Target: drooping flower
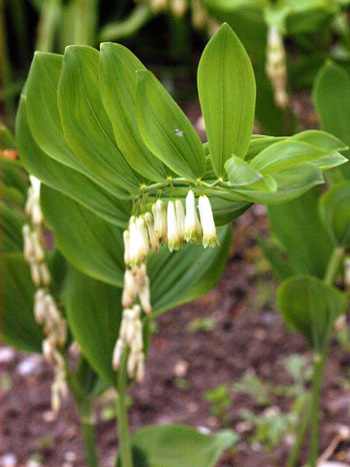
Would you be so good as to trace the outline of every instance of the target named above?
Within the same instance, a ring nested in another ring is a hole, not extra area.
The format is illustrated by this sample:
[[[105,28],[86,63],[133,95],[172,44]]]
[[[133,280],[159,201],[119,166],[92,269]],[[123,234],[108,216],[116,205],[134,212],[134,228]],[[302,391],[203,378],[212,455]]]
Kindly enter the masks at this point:
[[[154,225],[155,233],[160,245],[167,240],[167,214],[163,200],[158,199],[152,206],[152,210],[154,218]]]
[[[181,200],[180,199],[176,199],[175,204],[176,217],[177,221],[177,225],[179,236],[181,242],[182,244],[184,240],[185,228],[185,213],[183,205]]]
[[[167,216],[168,234],[167,232],[168,240],[168,245],[170,252],[179,250],[181,246],[181,242],[180,233],[178,227],[177,219],[176,214],[175,203],[172,201],[168,201]]]
[[[144,215],[144,219],[146,223],[149,237],[153,251],[158,252],[160,245],[159,240],[156,235],[154,222],[154,218],[150,212],[146,212]]]
[[[189,190],[186,199],[186,211],[185,224],[184,237],[187,242],[195,243],[199,243],[202,239],[202,227],[199,221],[196,209],[195,202],[195,196],[192,190]]]
[[[199,208],[201,223],[203,231],[203,237],[202,242],[205,249],[209,246],[213,247],[218,243],[218,238],[216,233],[216,229],[210,202],[207,196],[201,195],[199,198]]]

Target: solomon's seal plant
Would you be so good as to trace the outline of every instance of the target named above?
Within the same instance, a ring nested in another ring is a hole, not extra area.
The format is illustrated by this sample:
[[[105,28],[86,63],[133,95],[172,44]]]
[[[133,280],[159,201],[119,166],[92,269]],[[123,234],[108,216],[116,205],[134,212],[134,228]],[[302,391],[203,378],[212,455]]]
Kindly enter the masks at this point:
[[[347,161],[339,152],[344,146],[339,140],[324,132],[308,131],[289,137],[252,136],[255,108],[255,78],[249,58],[241,43],[228,25],[224,24],[209,42],[200,60],[198,72],[198,89],[208,140],[203,145],[188,119],[155,76],[126,48],[118,44],[102,43],[99,51],[87,46],[69,46],[63,55],[36,53],[22,96],[16,124],[16,136],[21,159],[27,170],[41,181],[40,200],[44,218],[55,234],[55,243],[71,265],[64,283],[67,316],[70,329],[84,356],[105,383],[116,388],[120,445],[120,463],[125,467],[132,466],[139,454],[152,467],[167,451],[168,442],[177,449],[177,465],[211,467],[223,450],[234,442],[231,432],[226,431],[213,436],[203,435],[192,429],[180,426],[150,427],[129,436],[125,395],[131,380],[141,381],[145,373],[145,360],[150,338],[150,320],[173,307],[196,298],[212,287],[221,274],[229,253],[231,233],[230,223],[254,203],[280,203],[297,197],[324,181],[321,172]],[[190,461],[185,454],[190,450],[193,454]]]

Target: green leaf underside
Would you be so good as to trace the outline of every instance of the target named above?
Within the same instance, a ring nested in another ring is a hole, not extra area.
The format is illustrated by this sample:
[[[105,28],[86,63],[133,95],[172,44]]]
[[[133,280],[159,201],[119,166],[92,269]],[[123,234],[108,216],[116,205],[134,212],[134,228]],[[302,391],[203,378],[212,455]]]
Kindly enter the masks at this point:
[[[262,174],[250,166],[247,162],[242,159],[234,155],[225,162],[225,169],[228,175],[230,183],[234,186],[239,186],[250,185],[259,180],[263,177]]]
[[[321,198],[319,206],[320,210],[320,215],[325,227],[329,233],[335,244],[343,248],[348,248],[350,244],[350,182],[345,182],[345,181],[330,188]]]
[[[78,171],[85,175],[117,196],[125,196],[125,191],[116,187],[112,188],[92,170],[89,169],[73,152],[66,140],[62,125],[58,107],[57,96],[57,91],[63,60],[63,56],[49,53],[36,52],[31,67],[28,79],[25,95],[27,95],[27,114],[29,126],[34,139],[43,152],[47,154],[56,161],[62,164]]]
[[[136,75],[136,70],[146,70],[143,65],[132,52],[125,47],[119,44],[107,43],[102,43],[100,49],[100,66],[101,92],[104,106],[109,116],[113,126],[114,134],[117,144],[130,166],[137,171],[150,180],[162,182],[166,179],[171,171],[156,157],[155,157],[145,145],[139,133],[136,121],[135,109],[137,80]]]
[[[285,319],[289,325],[303,336],[311,347],[314,352],[322,352],[327,342],[334,322],[338,316],[345,313],[347,303],[345,294],[332,287],[328,286],[322,281],[311,276],[294,276],[285,280],[279,288],[277,297],[279,306]]]
[[[132,445],[133,463],[134,467],[176,467],[180,466],[187,467],[214,467],[225,450],[237,443],[239,436],[231,430],[223,430],[214,435],[203,434],[191,427],[179,425],[166,425],[162,426],[153,426],[145,427],[137,431],[133,436],[131,440]],[[117,467],[121,467],[121,461],[118,457]]]
[[[205,155],[198,135],[185,115],[161,84],[150,71],[137,71],[136,117],[139,130],[144,142],[149,149],[172,170],[180,176],[185,177],[192,181],[202,177],[205,171]]]
[[[254,73],[248,56],[240,41],[228,25],[224,24],[208,43],[201,57],[198,70],[198,91],[206,129],[213,166],[218,177],[224,177],[224,163],[234,154],[241,158],[245,157],[251,137],[254,122],[255,100],[255,82]]]
[[[65,195],[44,185],[41,189],[41,204],[45,219],[53,230],[58,247],[67,259],[84,274],[116,286],[122,287],[124,270],[122,230],[98,217],[78,203]]]
[[[35,292],[35,288],[32,282],[28,266],[25,262],[22,253],[13,253],[1,255],[0,268],[0,273],[4,280],[0,282],[0,301],[3,305],[0,311],[0,339],[7,344],[12,346],[21,351],[37,352],[41,352],[41,346],[43,335],[41,327],[35,322],[33,310],[33,300]]]
[[[87,46],[68,46],[65,52],[58,88],[58,105],[66,140],[76,155],[83,163],[90,170],[108,183],[111,187],[116,186],[121,187],[133,193],[137,193],[139,185],[143,182],[142,176],[136,174],[127,163],[115,143],[112,126],[102,103],[99,87],[99,51]]]
[[[16,128],[17,142],[21,160],[24,164],[29,173],[35,176],[45,184],[69,196],[91,210],[96,214],[111,223],[121,227],[126,227],[130,215],[131,209],[130,202],[116,198],[83,174],[64,165],[51,158],[39,148],[32,136],[27,120],[26,109],[26,98],[22,95],[16,121]]]
[[[265,192],[249,189],[235,189],[233,194],[243,199],[252,202],[263,204],[277,204],[289,201],[300,196],[315,186],[324,182],[322,174],[320,170],[316,165],[306,162],[274,174],[274,179],[277,185],[277,190],[274,192]]]

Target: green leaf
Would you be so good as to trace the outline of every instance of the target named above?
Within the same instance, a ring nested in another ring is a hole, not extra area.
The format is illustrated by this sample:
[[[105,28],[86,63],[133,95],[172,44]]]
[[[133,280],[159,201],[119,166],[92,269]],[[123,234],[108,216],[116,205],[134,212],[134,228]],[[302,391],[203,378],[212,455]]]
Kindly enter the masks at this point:
[[[246,202],[239,202],[227,201],[227,200],[214,197],[210,197],[210,202],[212,207],[215,224],[217,226],[221,226],[230,223],[241,215],[249,209],[253,204]]]
[[[278,137],[261,135],[257,135],[253,134],[250,141],[247,153],[245,157],[245,161],[249,161],[258,155],[264,149],[273,144],[277,142],[286,140],[286,137]]]
[[[328,60],[325,65],[320,70],[316,78],[313,89],[313,99],[320,121],[322,129],[332,134],[350,146],[350,75],[340,66]],[[342,173],[347,177],[350,177],[350,163],[341,168]],[[349,160],[350,152],[348,149],[344,154]]]
[[[77,170],[108,190],[111,190],[110,186],[96,174],[90,171],[82,161],[73,152],[66,140],[62,125],[58,107],[57,96],[58,84],[62,67],[63,56],[55,54],[36,52],[31,66],[25,94],[27,97],[26,110],[31,133],[41,150],[56,161],[64,165]],[[113,187],[113,193],[117,196],[125,196],[125,192],[119,188]],[[18,131],[16,131],[16,140],[19,136]]]
[[[57,245],[65,257],[84,274],[119,287],[123,286],[124,261],[122,230],[103,220],[81,205],[70,198],[44,185],[41,188],[41,204],[44,217],[54,232]]]
[[[242,199],[262,204],[278,204],[289,201],[302,195],[313,187],[324,182],[322,174],[318,167],[311,163],[303,163],[274,174],[274,181],[277,185],[277,190],[273,192],[267,192],[249,189],[235,189],[234,193],[241,195]]]
[[[148,179],[161,182],[166,180],[169,171],[158,158],[153,155],[145,145],[139,133],[136,121],[135,109],[137,80],[135,71],[140,70],[145,70],[145,68],[135,55],[125,47],[119,44],[107,43],[102,43],[100,47],[100,69],[101,91],[103,103],[113,125],[114,136],[117,144],[129,165]]]
[[[22,351],[37,352],[41,352],[41,346],[43,335],[41,327],[35,322],[33,308],[33,299],[35,292],[35,288],[32,282],[28,266],[24,260],[22,253],[13,253],[9,254],[1,255],[0,268],[0,277],[4,279],[0,283],[0,301],[3,306],[1,308],[0,331],[0,340]]]
[[[51,158],[41,150],[34,140],[27,122],[26,107],[26,98],[22,95],[16,121],[16,126],[17,142],[22,161],[28,172],[35,176],[45,184],[67,195],[107,221],[120,227],[127,225],[131,210],[130,201],[117,199],[112,195],[83,174],[64,165]]]
[[[250,185],[262,179],[263,175],[253,168],[246,162],[242,159],[234,155],[225,162],[225,169],[228,175],[229,180],[231,185],[235,186],[239,186]]]
[[[316,147],[306,143],[289,139],[289,140],[278,142],[266,148],[251,161],[251,167],[265,174],[275,174],[280,171],[284,170],[305,162],[309,162],[326,155],[328,151],[319,149]]]
[[[322,223],[318,212],[319,194],[320,190],[315,190],[307,193],[301,197],[287,203],[275,206],[269,206],[268,211],[271,236],[284,252],[290,269],[292,274],[309,274],[320,278],[324,278],[333,247],[333,244],[326,229]]]
[[[67,281],[67,302],[66,309],[70,327],[75,339],[81,348],[84,355],[90,364],[101,377],[111,385],[116,385],[116,375],[112,368],[112,356],[114,347],[119,335],[119,330],[122,314],[121,297],[122,289],[112,286],[83,275],[70,266]]]
[[[316,147],[323,151],[330,152],[344,151],[349,147],[339,139],[329,133],[323,131],[315,130],[308,130],[296,134],[290,137],[290,139],[304,142]]]
[[[225,174],[224,169],[225,161],[230,158],[233,154],[241,158],[245,157],[250,141],[253,128],[255,105],[255,84],[254,73],[248,56],[242,44],[232,30],[227,24],[223,24],[207,45],[201,57],[198,70],[198,89],[213,165],[218,177],[223,177]]]
[[[338,317],[346,312],[347,302],[346,295],[333,287],[327,285],[322,281],[311,276],[302,275],[300,276],[294,276],[284,281],[279,288],[277,296],[278,304],[287,323],[304,337],[314,352],[322,352],[325,348],[331,332],[333,324]]]
[[[153,314],[157,316],[170,309],[195,299],[199,297],[214,286],[221,276],[227,261],[231,243],[231,225],[218,229],[220,245],[215,247],[204,250],[201,245],[192,245],[188,244],[182,249],[174,253],[170,253],[167,246],[163,246],[160,250],[158,254],[152,254],[149,259],[148,266],[148,273],[150,277],[151,289],[151,300],[154,311]]]
[[[151,426],[140,429],[133,436],[131,440],[132,445],[133,463],[134,467],[214,467],[225,450],[229,448],[238,442],[239,436],[231,430],[223,430],[214,435],[203,434],[194,428],[181,425],[164,425],[162,426]],[[117,467],[121,467],[121,461],[118,457]]]
[[[4,203],[0,202],[0,252],[14,252],[23,251],[23,247],[22,228],[24,217],[22,213]],[[3,196],[3,191],[0,185],[0,192]]]
[[[329,233],[334,243],[343,248],[348,248],[350,245],[350,182],[345,182],[345,181],[332,187],[321,197],[319,206],[320,210],[320,215],[325,227]]]
[[[65,51],[58,89],[58,105],[66,140],[76,155],[88,169],[106,182],[112,188],[116,186],[127,190],[133,193],[138,193],[138,188],[143,179],[135,174],[125,160],[115,143],[112,126],[102,103],[99,87],[99,54],[97,50],[87,46],[68,46]]]
[[[202,177],[205,171],[205,155],[198,135],[180,108],[153,74],[149,71],[142,70],[137,72],[136,117],[139,130],[143,140],[147,147],[175,173],[192,181]]]

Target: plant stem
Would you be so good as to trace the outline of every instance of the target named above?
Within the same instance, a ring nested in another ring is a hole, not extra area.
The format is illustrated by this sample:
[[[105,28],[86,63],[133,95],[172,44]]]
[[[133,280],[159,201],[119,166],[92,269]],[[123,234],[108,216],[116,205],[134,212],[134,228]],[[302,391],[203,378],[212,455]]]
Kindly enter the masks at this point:
[[[339,269],[340,263],[343,257],[344,253],[344,249],[341,247],[335,247],[333,250],[327,269],[324,280],[325,284],[330,285],[332,285],[335,279]]]
[[[323,379],[324,370],[326,361],[326,356],[327,354],[325,350],[322,354],[316,354],[314,357],[314,369],[312,387],[311,419],[311,439],[310,462],[310,467],[315,467],[319,455],[320,435],[320,395]]]
[[[120,450],[121,462],[122,467],[133,467],[131,446],[130,439],[128,415],[128,409],[126,401],[126,397],[128,382],[128,378],[126,370],[126,367],[128,352],[124,351],[122,360],[118,376],[117,412],[117,423],[118,429]]]
[[[85,451],[87,463],[89,467],[98,467],[98,459],[96,449],[95,423],[92,411],[92,405],[90,400],[85,400],[79,407],[80,426],[81,426],[82,433]]]
[[[309,397],[305,404],[309,405],[304,417],[298,427],[298,432],[295,444],[288,458],[287,462],[286,467],[295,467],[299,457],[301,449],[304,443],[305,436],[309,425],[311,414],[311,408]]]

